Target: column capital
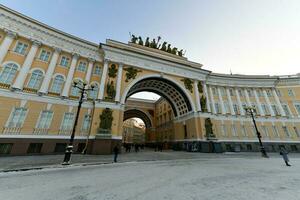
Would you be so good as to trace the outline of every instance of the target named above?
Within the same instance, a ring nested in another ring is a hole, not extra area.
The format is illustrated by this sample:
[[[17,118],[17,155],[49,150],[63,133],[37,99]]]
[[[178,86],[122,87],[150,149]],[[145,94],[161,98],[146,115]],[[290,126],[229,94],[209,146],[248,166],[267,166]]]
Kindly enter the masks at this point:
[[[96,60],[94,58],[90,57],[88,59],[89,64],[90,63],[94,63]]]
[[[8,29],[4,29],[4,31],[8,37],[12,38],[13,39],[17,38],[17,33]]]
[[[53,47],[55,53],[59,53],[63,50],[61,48],[57,47]]]
[[[110,60],[105,58],[103,62],[105,63],[103,64],[107,64],[112,61]]]
[[[74,59],[78,59],[80,56],[80,54],[76,52],[73,52],[72,55]]]
[[[42,42],[39,41],[34,39],[31,39],[32,43],[32,46],[34,46],[38,47],[42,45]]]

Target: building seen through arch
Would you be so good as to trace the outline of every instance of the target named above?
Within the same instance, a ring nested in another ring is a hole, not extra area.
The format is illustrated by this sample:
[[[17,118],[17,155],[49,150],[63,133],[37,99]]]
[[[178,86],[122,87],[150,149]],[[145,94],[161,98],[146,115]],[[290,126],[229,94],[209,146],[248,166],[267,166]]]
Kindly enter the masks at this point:
[[[207,70],[199,63],[192,62],[181,54],[173,54],[163,50],[140,45],[132,41],[127,43],[111,40],[107,40],[99,45],[76,37],[30,18],[0,5],[0,154],[20,155],[29,154],[46,154],[63,152],[70,138],[76,114],[80,92],[71,86],[74,80],[88,82],[96,87],[86,95],[78,120],[78,125],[75,133],[74,152],[81,152],[87,143],[87,153],[98,154],[110,153],[114,145],[122,143],[124,130],[123,125],[125,120],[136,117],[140,118],[145,124],[145,143],[150,146],[156,143],[165,143],[168,149],[206,152],[241,151],[258,151],[258,140],[250,117],[245,111],[245,107],[254,107],[256,111],[256,121],[267,151],[277,151],[280,146],[285,146],[288,150],[296,152],[300,150],[300,74],[285,76],[222,74]],[[162,97],[157,101],[132,99],[132,95],[143,91],[156,93]]]

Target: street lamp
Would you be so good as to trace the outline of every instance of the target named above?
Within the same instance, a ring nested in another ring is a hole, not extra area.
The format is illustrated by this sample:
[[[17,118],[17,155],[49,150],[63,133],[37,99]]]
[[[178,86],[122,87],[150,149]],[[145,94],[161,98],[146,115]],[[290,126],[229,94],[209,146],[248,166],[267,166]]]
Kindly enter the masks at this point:
[[[94,89],[94,85],[91,85],[87,86],[87,84],[88,83],[77,80],[74,80],[72,85],[78,89],[80,93],[80,97],[78,107],[76,114],[75,122],[74,123],[71,136],[69,143],[69,144],[66,148],[64,159],[62,165],[69,165],[70,163],[71,155],[73,151],[73,143],[75,135],[75,132],[79,116],[80,111],[84,96],[86,95],[87,91],[92,90]]]
[[[255,108],[251,107],[246,107],[245,109],[247,113],[249,113],[251,115],[254,126],[256,131],[257,137],[259,141],[260,149],[262,156],[263,157],[268,158],[268,156],[262,143],[261,139],[261,135],[259,131],[258,130],[254,116],[254,115],[256,112]]]

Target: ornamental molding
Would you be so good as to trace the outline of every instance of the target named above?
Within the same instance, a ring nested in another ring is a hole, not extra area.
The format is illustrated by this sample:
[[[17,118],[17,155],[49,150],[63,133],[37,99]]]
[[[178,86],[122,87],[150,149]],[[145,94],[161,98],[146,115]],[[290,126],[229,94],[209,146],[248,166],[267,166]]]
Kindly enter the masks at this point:
[[[79,54],[84,57],[90,57],[98,61],[102,61],[101,55],[99,49],[97,45],[89,42],[68,34],[55,29],[27,17],[16,12],[0,6],[0,28],[6,30],[14,32],[18,35],[29,39],[36,40],[48,46],[56,47],[61,49],[64,51],[72,53],[74,52]]]
[[[190,67],[155,58],[140,54],[126,51],[108,46],[102,45],[102,49],[104,50],[105,59],[109,60],[112,62],[122,63],[125,65],[132,66],[137,68],[149,70],[159,72],[166,74],[172,75],[189,78],[199,80],[205,80],[207,75],[209,72],[204,70],[192,68]]]

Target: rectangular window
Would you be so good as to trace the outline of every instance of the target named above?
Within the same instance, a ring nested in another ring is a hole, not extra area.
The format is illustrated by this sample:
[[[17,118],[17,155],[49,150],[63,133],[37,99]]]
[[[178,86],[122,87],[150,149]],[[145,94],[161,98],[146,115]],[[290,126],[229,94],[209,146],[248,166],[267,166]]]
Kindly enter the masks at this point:
[[[221,126],[222,136],[226,136],[227,135],[226,128],[225,124],[222,124]]]
[[[289,137],[291,136],[289,132],[287,127],[285,126],[282,127],[282,128],[286,136]]]
[[[77,69],[79,71],[85,72],[86,70],[87,65],[86,62],[84,62],[80,61],[78,66]]]
[[[224,88],[222,87],[221,86],[220,91],[222,96],[226,96],[226,93]]]
[[[72,113],[68,112],[64,114],[63,120],[61,126],[61,130],[72,130],[73,127],[74,113]]]
[[[241,131],[243,136],[247,136],[247,134],[246,130],[245,125],[241,125]]]
[[[97,64],[94,68],[94,74],[99,75],[101,74],[101,69]]]
[[[216,113],[221,113],[220,108],[218,103],[215,103],[215,107]]]
[[[298,127],[293,126],[295,127],[293,127],[296,135],[298,138],[300,136],[299,132],[297,128]]]
[[[6,154],[10,154],[13,144],[11,143],[1,143],[0,146],[0,155]]]
[[[240,97],[244,97],[244,95],[242,91],[242,90],[239,89],[238,92]]]
[[[300,104],[294,104],[295,107],[298,113],[299,116],[300,114]]]
[[[279,133],[277,128],[274,124],[272,127],[274,137],[279,137]]]
[[[292,89],[288,89],[288,96],[293,97],[295,96],[293,90]]]
[[[231,127],[232,131],[232,135],[235,136],[237,136],[236,128],[234,124],[232,124]]]
[[[237,104],[233,104],[233,108],[236,115],[240,114],[239,113],[239,108]]]
[[[262,131],[264,136],[267,137],[269,136],[267,127],[264,125],[262,127]]]
[[[60,61],[60,65],[63,66],[68,67],[69,65],[70,58],[66,57],[67,56],[62,56]]]
[[[30,144],[28,148],[27,153],[40,153],[42,148],[42,145],[44,144],[40,143],[30,143]]]
[[[40,60],[47,62],[49,59],[51,53],[50,52],[43,49],[43,51],[42,49],[39,57]]]
[[[286,115],[286,116],[290,116],[290,112],[288,107],[289,106],[285,104],[283,105],[282,106],[284,111]]]
[[[259,88],[257,91],[256,89],[258,97],[262,97],[263,95],[261,90]]]
[[[269,115],[270,114],[268,109],[266,105],[265,104],[261,104],[263,112],[266,114],[264,115]]]
[[[272,93],[271,90],[267,89],[269,90],[266,90],[267,95],[268,97],[272,97]]]
[[[276,105],[271,105],[273,111],[276,116],[280,115],[279,114],[278,110]]]
[[[19,107],[20,108],[14,108],[11,115],[8,125],[8,127],[13,128],[20,128],[22,127],[25,120],[25,119],[27,112],[27,108],[23,108]]]
[[[250,98],[251,96],[252,98],[253,94],[252,90],[249,90],[248,88],[247,92]]]
[[[14,51],[17,53],[24,55],[25,55],[26,51],[28,47],[28,44],[26,44],[22,42],[18,42],[16,46]]]
[[[84,120],[82,126],[82,131],[86,131],[85,132],[89,131],[91,120],[91,116],[87,114],[84,116]]]
[[[228,102],[225,102],[224,100],[225,113],[230,113],[230,110]]]
[[[278,89],[276,89],[277,96],[280,97],[282,96],[281,91]]]
[[[230,96],[234,96],[234,92],[232,88],[229,89]]]
[[[53,115],[53,111],[49,111],[45,110],[41,112],[39,120],[37,126],[37,128],[45,129],[49,129],[50,127]]]
[[[212,91],[213,95],[216,95],[216,88],[212,87]]]

